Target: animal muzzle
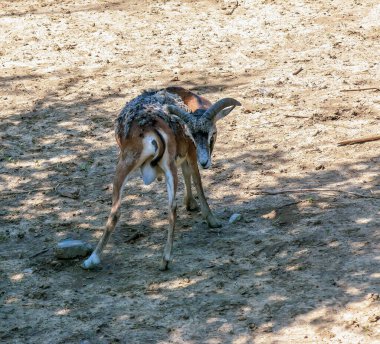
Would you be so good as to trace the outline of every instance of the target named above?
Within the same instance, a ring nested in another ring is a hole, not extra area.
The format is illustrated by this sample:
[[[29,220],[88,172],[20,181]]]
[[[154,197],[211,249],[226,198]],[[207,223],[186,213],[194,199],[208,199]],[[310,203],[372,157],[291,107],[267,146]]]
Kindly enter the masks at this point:
[[[198,157],[198,161],[200,165],[203,169],[208,169],[211,165],[211,158],[208,152],[204,150],[201,150],[197,152]]]
[[[205,164],[201,163],[202,168],[204,169],[208,169],[211,165],[211,163],[209,159]]]

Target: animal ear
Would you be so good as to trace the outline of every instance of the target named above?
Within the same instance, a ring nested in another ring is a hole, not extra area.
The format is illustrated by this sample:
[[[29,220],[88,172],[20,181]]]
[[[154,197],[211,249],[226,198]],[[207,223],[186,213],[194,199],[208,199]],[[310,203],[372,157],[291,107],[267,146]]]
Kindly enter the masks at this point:
[[[194,112],[199,109],[206,109],[210,107],[212,105],[210,101],[205,98],[198,95],[188,90],[181,87],[176,86],[172,86],[172,87],[165,88],[167,92],[177,94],[182,100],[185,104],[190,110],[192,112]]]
[[[228,115],[235,107],[235,105],[229,107],[222,109],[224,110],[219,111],[214,118],[214,122],[216,122],[221,119]]]

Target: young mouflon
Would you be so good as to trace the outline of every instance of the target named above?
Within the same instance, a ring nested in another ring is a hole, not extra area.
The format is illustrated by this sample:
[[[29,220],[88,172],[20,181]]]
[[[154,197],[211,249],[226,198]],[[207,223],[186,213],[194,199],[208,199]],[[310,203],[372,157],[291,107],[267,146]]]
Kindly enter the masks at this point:
[[[169,203],[169,226],[167,239],[160,268],[166,270],[171,259],[176,215],[176,194],[178,182],[178,167],[181,167],[185,184],[185,191],[184,204],[188,210],[198,209],[198,205],[191,192],[191,180],[193,180],[197,193],[203,218],[207,221],[209,228],[220,227],[220,223],[211,211],[204,194],[198,164],[203,168],[209,168],[211,164],[211,154],[215,144],[217,131],[215,122],[227,115],[237,106],[241,105],[237,100],[230,98],[224,98],[213,104],[203,97],[181,87],[169,87],[163,90],[147,91],[127,103],[116,120],[115,133],[120,152],[113,183],[112,206],[103,235],[90,257],[83,262],[82,267],[86,269],[94,268],[100,264],[101,254],[120,217],[121,195],[123,187],[132,171],[140,168],[144,184],[150,184],[157,178],[165,176]]]

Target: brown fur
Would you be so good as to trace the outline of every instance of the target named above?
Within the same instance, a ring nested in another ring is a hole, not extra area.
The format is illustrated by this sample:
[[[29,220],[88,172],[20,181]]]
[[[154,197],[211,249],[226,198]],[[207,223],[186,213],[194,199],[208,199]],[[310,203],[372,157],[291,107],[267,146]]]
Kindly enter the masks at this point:
[[[184,88],[176,86],[174,86],[166,88],[166,91],[176,94],[180,97],[185,104],[191,111],[191,112],[195,112],[197,110],[202,109],[207,110],[212,104],[210,101],[205,98],[194,93]]]

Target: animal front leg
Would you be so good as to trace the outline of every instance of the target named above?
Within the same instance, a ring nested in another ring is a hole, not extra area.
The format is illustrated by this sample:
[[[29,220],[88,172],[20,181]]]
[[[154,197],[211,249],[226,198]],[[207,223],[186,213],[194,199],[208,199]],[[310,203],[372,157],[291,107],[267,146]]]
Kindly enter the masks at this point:
[[[192,211],[200,210],[198,205],[197,202],[193,196],[191,186],[191,172],[188,164],[187,161],[186,161],[181,164],[185,185],[185,189],[184,204],[187,210]]]
[[[106,224],[106,227],[101,238],[91,256],[82,263],[82,267],[85,269],[90,269],[100,265],[100,256],[110,237],[115,228],[120,216],[121,197],[122,189],[124,183],[128,175],[133,169],[133,164],[127,164],[123,161],[119,161],[118,166],[117,164],[116,172],[113,183],[112,208]]]
[[[202,185],[201,178],[198,167],[196,157],[196,153],[191,151],[188,161],[192,175],[193,179],[197,192],[200,203],[202,215],[207,222],[210,228],[214,228],[221,227],[222,225],[219,220],[215,217],[211,211],[205,196]]]
[[[176,218],[176,193],[178,181],[177,168],[173,162],[165,171],[166,182],[167,186],[169,209],[169,220],[168,235],[166,244],[164,250],[160,270],[167,270],[170,261],[172,256],[172,250],[174,237],[174,233]]]

